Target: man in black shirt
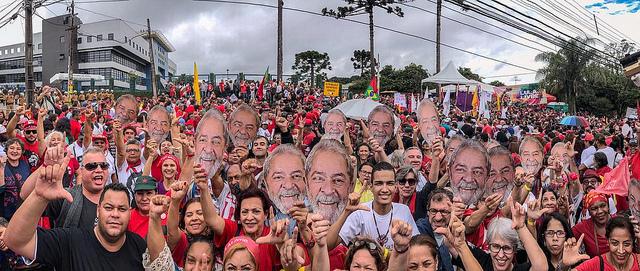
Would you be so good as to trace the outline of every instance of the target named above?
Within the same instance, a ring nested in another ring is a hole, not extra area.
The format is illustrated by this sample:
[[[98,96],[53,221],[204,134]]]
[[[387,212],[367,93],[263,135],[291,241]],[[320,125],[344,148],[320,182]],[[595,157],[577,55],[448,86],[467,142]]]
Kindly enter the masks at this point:
[[[97,224],[93,229],[69,228],[57,228],[52,230],[36,229],[37,221],[49,202],[58,199],[73,200],[71,194],[62,187],[62,178],[69,162],[69,157],[65,157],[62,163],[46,166],[40,169],[41,173],[36,183],[35,189],[16,212],[13,218],[6,229],[4,241],[9,248],[17,254],[38,262],[52,266],[57,270],[144,270],[142,264],[142,255],[146,248],[146,244],[142,238],[126,230],[130,219],[130,197],[126,187],[118,183],[107,185],[100,196],[97,209]]]

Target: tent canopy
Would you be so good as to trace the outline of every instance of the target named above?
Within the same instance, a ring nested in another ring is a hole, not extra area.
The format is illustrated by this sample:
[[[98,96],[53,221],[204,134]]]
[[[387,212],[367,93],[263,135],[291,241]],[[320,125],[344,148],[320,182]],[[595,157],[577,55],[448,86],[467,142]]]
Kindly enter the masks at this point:
[[[422,80],[421,82],[424,83],[449,84],[470,85],[475,85],[479,84],[479,82],[472,80],[467,79],[459,73],[452,61],[451,60],[443,70],[436,74],[428,78]]]

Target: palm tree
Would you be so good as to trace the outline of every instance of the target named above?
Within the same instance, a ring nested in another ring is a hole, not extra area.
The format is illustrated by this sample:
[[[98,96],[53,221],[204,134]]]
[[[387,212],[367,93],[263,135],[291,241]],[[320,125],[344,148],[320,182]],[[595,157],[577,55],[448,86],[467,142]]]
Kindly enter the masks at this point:
[[[560,48],[557,52],[544,52],[537,55],[535,59],[537,61],[546,63],[545,67],[538,70],[536,75],[536,79],[540,80],[540,86],[548,92],[557,96],[568,103],[570,112],[575,114],[576,110],[576,98],[578,93],[578,89],[585,86],[585,76],[587,68],[596,55],[595,50],[587,46],[594,43],[594,39],[590,38],[581,38],[580,37],[567,41],[562,41]]]

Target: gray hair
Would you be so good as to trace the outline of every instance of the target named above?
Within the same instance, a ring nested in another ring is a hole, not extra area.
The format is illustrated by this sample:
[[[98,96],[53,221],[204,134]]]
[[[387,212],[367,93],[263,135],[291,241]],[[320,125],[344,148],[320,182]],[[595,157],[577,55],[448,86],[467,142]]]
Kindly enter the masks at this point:
[[[490,243],[495,237],[500,237],[504,239],[512,245],[514,249],[521,247],[520,244],[519,237],[517,233],[512,227],[512,220],[507,218],[501,217],[497,217],[492,220],[488,227],[487,234],[487,239]]]
[[[451,172],[451,167],[459,154],[468,149],[474,150],[480,152],[485,159],[485,167],[488,173],[490,170],[490,161],[489,156],[486,149],[482,144],[475,140],[471,139],[465,139],[462,143],[456,150],[454,150],[449,159],[448,164],[449,172]]]
[[[334,139],[323,139],[318,143],[316,144],[309,154],[305,162],[305,173],[309,174],[314,161],[319,153],[325,151],[331,152],[340,155],[345,162],[347,167],[347,176],[349,181],[349,185],[353,184],[353,179],[354,175],[352,162],[350,157],[345,148],[340,142]]]
[[[327,112],[327,116],[325,117],[323,122],[322,123],[323,128],[324,126],[324,125],[329,116],[330,115],[334,114],[338,115],[342,118],[346,125],[347,119],[345,115],[340,109],[335,108],[333,109],[332,109]]]
[[[430,99],[426,98],[424,98],[419,104],[416,111],[417,117],[420,118],[423,107],[427,106],[431,106],[431,108],[435,111],[436,115],[437,118],[438,116],[438,112],[435,105]],[[419,120],[420,122],[420,119]]]
[[[136,145],[140,146],[141,144],[141,142],[136,139],[129,139],[126,143],[125,145]]]
[[[225,119],[221,112],[215,108],[211,108],[213,109],[208,110],[199,122],[195,130],[195,137],[196,139],[199,135],[202,128],[205,124],[206,120],[213,119],[219,121],[223,128],[223,132],[225,143],[225,147],[229,140],[228,130],[226,124]]]
[[[389,156],[390,163],[394,168],[398,168],[404,165],[404,150],[396,150],[390,155]]]
[[[234,120],[237,114],[241,112],[246,112],[252,114],[252,115],[255,119],[256,123],[256,127],[260,125],[260,117],[253,108],[248,105],[243,103],[244,104],[239,105],[231,114],[229,118],[230,122]]]
[[[409,173],[413,173],[416,179],[418,179],[420,175],[419,174],[417,170],[411,166],[402,166],[396,173],[396,182],[398,182],[406,177]]]
[[[45,143],[48,147],[48,144],[53,136],[55,134],[56,134],[63,138],[63,142],[64,144],[64,139],[65,137],[63,133],[59,131],[52,131],[46,136],[44,145]]]
[[[282,144],[275,148],[275,149],[267,158],[264,163],[262,175],[264,181],[269,175],[271,168],[271,164],[274,159],[280,155],[289,154],[296,156],[300,161],[302,165],[305,165],[305,157],[300,150],[291,144]],[[293,162],[292,160],[287,162]]]
[[[156,105],[150,109],[147,115],[147,122],[151,121],[150,120],[150,116],[157,111],[160,111],[165,114],[168,121],[169,122],[171,122],[171,118],[169,113],[165,107],[161,105]],[[171,123],[168,124],[171,125]]]
[[[134,96],[130,94],[124,94],[117,99],[115,104],[117,105],[121,103],[121,102],[125,100],[129,100],[133,102],[135,104],[137,104],[137,100],[136,100],[135,96]],[[136,108],[136,114],[137,116],[138,109],[137,105]]]
[[[370,122],[371,122],[374,115],[381,112],[387,114],[391,120],[393,126],[394,123],[395,125],[395,120],[393,111],[388,107],[384,105],[377,105],[369,114],[367,119],[369,123]]]
[[[446,149],[444,150],[449,149],[451,142],[458,140],[459,141],[463,142],[467,139],[461,135],[457,134],[455,134],[447,140],[445,148]]]
[[[510,151],[504,147],[500,145],[500,146],[493,147],[489,149],[488,154],[489,157],[492,158],[491,157],[503,155],[508,157],[511,165],[513,166],[514,165],[513,156],[512,156]]]
[[[542,144],[536,137],[532,136],[525,136],[522,140],[519,146],[519,154],[522,155],[523,150],[523,146],[527,143],[533,143],[538,147],[540,151],[543,151],[543,146]]]
[[[404,150],[403,155],[403,159],[406,159],[407,153],[411,150],[415,150],[419,151],[420,154],[423,155],[422,151],[417,147],[413,146],[414,147],[410,147]]]
[[[83,151],[83,157],[86,157],[87,154],[101,154],[104,158],[104,151],[96,147],[92,146]],[[83,158],[83,166],[85,160]],[[106,161],[106,156],[105,159]]]

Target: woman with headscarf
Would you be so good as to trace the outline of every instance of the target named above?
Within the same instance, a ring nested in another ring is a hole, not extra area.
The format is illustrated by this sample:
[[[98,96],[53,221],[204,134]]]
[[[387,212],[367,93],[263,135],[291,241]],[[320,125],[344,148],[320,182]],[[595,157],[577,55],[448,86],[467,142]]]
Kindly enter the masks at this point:
[[[574,226],[572,229],[574,237],[584,235],[583,240],[586,252],[589,256],[594,257],[600,255],[609,251],[609,245],[605,234],[606,232],[606,227],[611,218],[609,207],[609,202],[606,196],[595,191],[591,191],[583,198],[584,209],[586,209],[590,215],[590,218],[582,221]]]

